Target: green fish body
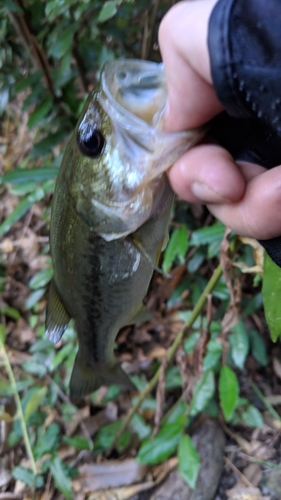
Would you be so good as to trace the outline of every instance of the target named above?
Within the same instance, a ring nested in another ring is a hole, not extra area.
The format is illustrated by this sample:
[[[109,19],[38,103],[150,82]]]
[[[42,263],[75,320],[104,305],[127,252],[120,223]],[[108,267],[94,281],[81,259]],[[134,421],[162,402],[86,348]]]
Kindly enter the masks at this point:
[[[74,320],[79,346],[70,382],[70,396],[77,398],[92,392],[102,385],[118,384],[130,390],[134,386],[115,360],[113,351],[114,343],[119,330],[124,326],[138,321],[143,315],[142,301],[146,293],[155,267],[166,239],[167,227],[173,200],[173,194],[163,171],[187,149],[188,133],[168,134],[160,131],[151,123],[155,114],[147,87],[147,80],[151,80],[155,91],[152,99],[155,107],[155,93],[163,94],[163,77],[159,78],[159,65],[142,61],[120,61],[112,63],[101,75],[101,86],[89,96],[65,152],[57,179],[52,209],[50,239],[54,273],[48,296],[46,316],[46,334],[53,343],[60,340],[71,318]],[[145,92],[144,105],[138,105],[139,85]],[[145,85],[136,77],[137,71],[145,77]],[[123,86],[124,74],[133,78]],[[191,143],[198,139],[199,133],[195,130]]]

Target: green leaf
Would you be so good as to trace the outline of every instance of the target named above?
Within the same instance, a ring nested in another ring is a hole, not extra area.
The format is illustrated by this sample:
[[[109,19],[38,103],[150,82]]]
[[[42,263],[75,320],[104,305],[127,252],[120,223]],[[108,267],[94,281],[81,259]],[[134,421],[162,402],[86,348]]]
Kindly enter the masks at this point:
[[[184,349],[186,353],[191,353],[194,349],[200,337],[200,332],[194,332],[187,338],[184,341]]]
[[[180,372],[178,367],[176,366],[171,366],[166,370],[165,381],[165,386],[166,390],[170,390],[182,387],[182,380]]]
[[[122,420],[116,420],[116,421],[106,425],[100,428],[97,434],[94,445],[95,445],[95,450],[98,449],[105,450],[110,447],[114,440],[116,434],[120,428],[122,424]]]
[[[212,339],[208,342],[207,347],[207,351],[203,361],[203,367],[204,371],[205,371],[216,368],[219,361],[220,361],[222,352],[222,343],[218,341],[220,340],[214,339]]]
[[[19,5],[18,5],[12,0],[3,0],[3,6],[4,6],[9,10],[18,14],[23,14],[23,12]]]
[[[54,58],[59,59],[72,50],[73,37],[78,27],[78,23],[73,23],[63,30],[60,31],[59,36],[55,36],[51,45],[50,49],[50,53]]]
[[[280,306],[281,284],[281,268],[274,263],[265,251],[264,258],[264,270],[262,292],[264,307],[265,317],[270,331],[270,335],[273,342],[277,341],[281,334],[281,311]]]
[[[132,435],[130,431],[128,430],[126,430],[120,437],[117,442],[117,448],[119,452],[120,452],[124,451],[127,446],[129,445]]]
[[[76,436],[72,437],[64,436],[63,439],[63,441],[76,449],[81,451],[82,450],[89,450],[90,448],[89,444],[89,440],[84,437],[80,436]]]
[[[39,301],[43,296],[45,292],[45,290],[46,289],[43,288],[39,289],[30,294],[25,303],[25,309],[28,310],[32,309]]]
[[[219,391],[220,401],[223,413],[227,422],[231,419],[234,409],[235,409],[237,400],[239,396],[239,385],[237,377],[233,370],[227,366],[223,366],[220,371],[219,386]]]
[[[229,340],[231,348],[231,355],[234,363],[238,368],[243,369],[248,354],[249,348],[249,339],[248,332],[246,331],[244,323],[240,320],[231,330],[232,333],[229,336]]]
[[[70,357],[70,356],[73,351],[73,344],[71,343],[67,343],[60,349],[59,350],[52,361],[50,366],[50,370],[53,371],[66,359]]]
[[[53,101],[51,96],[47,96],[36,108],[34,111],[29,117],[27,124],[30,129],[36,125],[37,125],[44,119],[51,109],[53,105]]]
[[[32,192],[36,189],[36,184],[33,182],[23,182],[20,184],[13,185],[10,187],[10,191],[12,195],[13,194],[17,196],[24,196]]]
[[[137,461],[141,463],[150,464],[157,464],[165,460],[173,454],[178,444],[181,435],[183,430],[183,426],[177,423],[175,424],[168,424],[163,427],[155,438],[151,440],[147,440],[142,443],[141,447],[137,456]]]
[[[217,418],[219,414],[219,408],[217,402],[213,399],[214,400],[210,400],[210,401],[206,407],[205,406],[204,413],[212,418]]]
[[[1,397],[13,395],[14,394],[14,390],[10,382],[9,381],[1,380],[0,378],[0,395]],[[1,338],[0,340],[0,348],[1,346]]]
[[[50,470],[53,477],[56,485],[59,490],[63,493],[64,497],[68,500],[72,500],[73,496],[72,494],[71,481],[70,477],[67,474],[67,470],[59,457],[54,457],[50,462]]]
[[[39,271],[35,274],[33,276],[30,280],[29,282],[29,286],[32,290],[36,290],[45,286],[49,283],[51,279],[53,274],[53,270],[51,268],[47,268]]]
[[[0,347],[1,345],[3,346],[5,345],[6,337],[6,329],[5,325],[1,324],[0,325]]]
[[[33,86],[39,84],[41,79],[43,75],[43,70],[39,70],[19,80],[15,85],[13,89],[13,93],[15,94],[24,90],[30,86]],[[6,1],[10,2],[10,0]]]
[[[26,405],[24,413],[24,418],[26,422],[32,414],[36,411],[38,407],[41,403],[45,396],[47,391],[47,387],[43,387],[39,388],[35,391],[32,394]]]
[[[39,377],[43,377],[47,372],[47,369],[45,365],[36,361],[32,359],[28,360],[23,363],[23,367],[27,372],[35,375]]]
[[[190,245],[195,246],[200,245],[209,244],[215,241],[221,241],[223,237],[225,231],[225,227],[222,223],[218,222],[217,222],[211,226],[206,227],[197,230],[192,233],[192,236],[190,241]]]
[[[22,482],[31,488],[35,486],[37,487],[35,488],[42,488],[44,484],[44,480],[42,476],[38,476],[36,477],[33,472],[29,469],[19,466],[18,466],[13,469],[12,474],[15,479],[20,481]]]
[[[47,427],[43,434],[39,428],[38,431],[38,436],[34,448],[34,454],[37,459],[41,458],[44,454],[50,453],[53,455],[56,453],[59,441],[59,436],[60,430],[58,424],[54,423]]]
[[[201,265],[204,261],[206,257],[205,253],[204,248],[199,248],[193,256],[188,261],[187,265],[187,269],[189,273],[194,273],[199,269]]]
[[[178,403],[165,415],[165,425],[175,423],[184,425],[186,418],[185,414],[186,414],[188,407],[186,402],[178,399]]]
[[[97,20],[100,23],[104,22],[113,17],[117,12],[117,6],[119,2],[118,1],[110,0],[104,3],[99,13]]]
[[[262,415],[258,409],[252,405],[249,405],[247,409],[241,414],[241,417],[245,424],[249,426],[254,427],[262,428],[263,426],[263,419]]]
[[[31,153],[31,157],[32,159],[36,159],[40,157],[48,154],[52,149],[53,148],[63,140],[67,133],[67,128],[65,127],[66,130],[61,130],[58,132],[52,133],[35,144]]]
[[[36,201],[40,201],[44,196],[44,192],[41,188],[37,188],[35,191],[22,200],[20,202],[14,210],[3,222],[0,226],[0,236],[3,236],[7,232],[8,232],[12,225],[18,221],[31,207]]]
[[[137,435],[141,442],[142,441],[146,438],[148,438],[151,434],[151,428],[146,422],[143,417],[136,413],[131,420],[130,427]]]
[[[105,404],[115,399],[120,395],[121,391],[121,387],[118,385],[112,385],[110,386],[109,386],[105,395],[102,399],[102,404]]]
[[[197,479],[200,467],[200,459],[197,451],[189,435],[183,435],[180,440],[178,450],[178,469],[181,475],[187,483],[192,489],[195,489]]]
[[[267,357],[266,346],[264,340],[256,330],[250,330],[249,333],[251,348],[251,352],[255,359],[263,366],[267,366]]]
[[[188,247],[188,240],[187,229],[184,225],[182,227],[174,229],[165,251],[163,261],[162,268],[164,272],[167,272],[171,267],[173,263],[176,259],[179,259],[180,263],[184,263],[186,254]]]
[[[15,184],[20,184],[24,182],[32,182],[39,183],[51,179],[55,179],[58,173],[58,168],[48,168],[45,167],[41,168],[26,169],[19,168],[14,170],[6,173],[0,177],[0,184],[10,183]]]
[[[204,409],[212,398],[215,390],[214,374],[211,370],[204,373],[201,379],[196,383],[190,407],[190,416],[194,416],[200,412],[204,410]]]

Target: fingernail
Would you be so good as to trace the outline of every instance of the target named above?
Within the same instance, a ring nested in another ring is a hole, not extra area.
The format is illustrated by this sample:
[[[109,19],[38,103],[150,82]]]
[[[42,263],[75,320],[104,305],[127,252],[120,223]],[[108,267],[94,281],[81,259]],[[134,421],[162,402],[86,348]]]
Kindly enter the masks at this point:
[[[205,184],[199,182],[195,182],[191,184],[191,190],[194,195],[205,203],[213,203],[222,201],[226,201],[226,198],[225,198]]]

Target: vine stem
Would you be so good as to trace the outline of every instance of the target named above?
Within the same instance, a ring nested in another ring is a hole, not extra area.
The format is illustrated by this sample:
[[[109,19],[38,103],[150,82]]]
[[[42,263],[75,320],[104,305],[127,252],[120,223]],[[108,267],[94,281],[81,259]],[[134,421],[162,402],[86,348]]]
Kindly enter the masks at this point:
[[[179,332],[170,348],[169,349],[166,356],[166,360],[167,364],[171,362],[177,351],[184,337],[187,335],[188,331],[201,312],[207,300],[208,296],[214,289],[223,272],[221,265],[219,264],[215,270],[201,295],[183,329]],[[157,384],[161,373],[161,366],[157,371],[154,376],[140,394],[134,406],[130,409],[123,422],[120,428],[116,434],[114,440],[109,449],[108,453],[112,450],[123,433],[126,429],[132,418],[139,408],[143,401],[154,388]]]
[[[16,381],[13,372],[11,364],[7,354],[3,340],[2,335],[0,335],[0,353],[3,357],[3,362],[9,378],[16,405],[17,413],[20,419],[23,437],[27,453],[29,457],[31,464],[31,468],[35,476],[38,474],[36,465],[31,446],[24,416],[20,398],[16,385]]]

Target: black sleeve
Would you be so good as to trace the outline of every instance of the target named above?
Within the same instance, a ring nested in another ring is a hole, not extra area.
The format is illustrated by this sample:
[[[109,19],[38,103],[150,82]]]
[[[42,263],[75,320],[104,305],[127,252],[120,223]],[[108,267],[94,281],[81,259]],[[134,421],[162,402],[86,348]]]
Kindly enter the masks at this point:
[[[212,133],[216,140],[229,150],[234,158],[260,164],[268,169],[281,164],[281,0],[219,0],[213,10],[209,23],[208,44],[211,68],[211,73],[216,93],[226,112],[221,114],[214,122]],[[261,242],[274,261],[281,267],[281,237]]]
[[[265,124],[270,126],[281,138],[281,0],[219,0],[215,6],[210,19],[208,40],[213,82],[219,99],[231,116],[239,118],[258,118]]]

